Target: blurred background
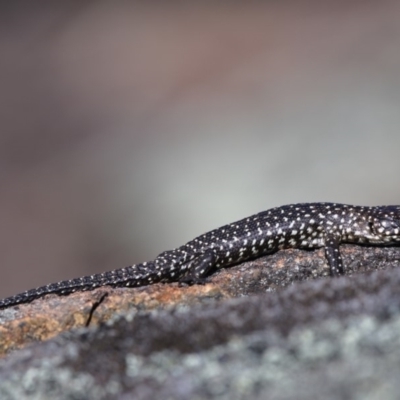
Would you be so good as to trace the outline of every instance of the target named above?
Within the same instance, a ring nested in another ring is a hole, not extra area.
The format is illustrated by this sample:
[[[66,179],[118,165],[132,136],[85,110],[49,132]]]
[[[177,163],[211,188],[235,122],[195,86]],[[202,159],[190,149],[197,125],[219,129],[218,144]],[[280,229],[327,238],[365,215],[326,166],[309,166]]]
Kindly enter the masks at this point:
[[[399,173],[400,169],[400,3],[396,1],[304,1],[222,2],[56,1],[1,2],[0,10],[0,297],[55,281],[108,270],[151,259],[164,250],[174,248],[211,229],[271,207],[294,202],[329,201],[369,205],[400,203]]]

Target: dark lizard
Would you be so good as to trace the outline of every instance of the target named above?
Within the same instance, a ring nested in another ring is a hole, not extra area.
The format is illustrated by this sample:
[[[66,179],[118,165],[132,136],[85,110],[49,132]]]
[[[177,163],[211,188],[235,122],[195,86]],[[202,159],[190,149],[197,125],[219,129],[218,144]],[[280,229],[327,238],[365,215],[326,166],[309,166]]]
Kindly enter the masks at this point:
[[[116,287],[124,286],[133,287],[148,285],[158,282],[175,282],[200,283],[215,269],[229,266],[287,248],[296,248],[313,249],[323,247],[332,277],[344,273],[339,247],[341,243],[384,245],[392,245],[400,242],[400,206],[379,206],[375,207],[359,206],[331,203],[301,203],[274,208],[213,230],[198,237],[179,248],[161,253],[155,260],[106,272],[51,284],[34,289],[0,300],[0,308],[26,303],[51,293],[64,295],[77,291],[85,291],[108,285]]]

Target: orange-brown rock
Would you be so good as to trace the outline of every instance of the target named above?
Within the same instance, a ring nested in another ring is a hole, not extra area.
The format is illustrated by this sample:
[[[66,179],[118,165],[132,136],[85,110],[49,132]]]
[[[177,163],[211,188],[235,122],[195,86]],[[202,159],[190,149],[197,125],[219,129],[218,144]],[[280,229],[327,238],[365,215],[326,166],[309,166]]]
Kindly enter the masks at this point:
[[[204,285],[157,284],[150,286],[135,288],[118,288],[104,287],[88,292],[74,293],[67,296],[48,295],[29,304],[20,305],[0,311],[0,356],[12,350],[21,348],[30,343],[49,339],[64,331],[87,326],[94,326],[105,322],[117,314],[129,310],[148,310],[164,308],[180,305],[190,306],[195,304],[273,291],[296,282],[329,275],[324,257],[323,249],[314,251],[287,250],[230,268],[218,271],[212,275]],[[400,248],[388,248],[349,246],[341,246],[347,275],[354,272],[381,269],[399,264],[400,256]]]

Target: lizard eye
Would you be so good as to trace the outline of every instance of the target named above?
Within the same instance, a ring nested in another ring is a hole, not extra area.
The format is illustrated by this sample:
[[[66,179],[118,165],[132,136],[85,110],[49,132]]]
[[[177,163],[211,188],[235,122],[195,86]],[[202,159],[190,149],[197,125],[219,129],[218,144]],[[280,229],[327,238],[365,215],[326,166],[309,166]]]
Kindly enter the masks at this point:
[[[376,234],[377,233],[376,228],[374,222],[368,222],[368,226],[370,230],[373,234]]]

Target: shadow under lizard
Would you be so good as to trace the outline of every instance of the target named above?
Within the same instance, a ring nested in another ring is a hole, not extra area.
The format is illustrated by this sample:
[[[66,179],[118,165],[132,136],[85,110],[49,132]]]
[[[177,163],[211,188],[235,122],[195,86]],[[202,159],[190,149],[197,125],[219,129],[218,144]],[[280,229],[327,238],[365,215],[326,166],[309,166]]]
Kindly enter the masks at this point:
[[[0,300],[0,309],[23,303],[27,303],[50,294],[66,295],[78,291],[86,291],[107,285],[117,287],[135,287],[148,285],[159,282],[172,282],[201,283],[214,270],[273,253],[281,249],[291,248],[308,249],[325,248],[325,254],[332,276],[342,275],[344,271],[339,247],[341,243],[381,245],[392,245],[400,243],[400,206],[357,206],[334,203],[300,203],[273,208],[216,229],[199,236],[181,247],[161,253],[155,260],[111,271],[54,283],[34,289]]]

